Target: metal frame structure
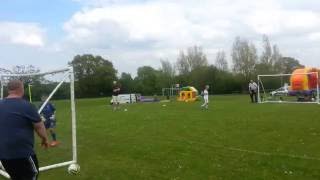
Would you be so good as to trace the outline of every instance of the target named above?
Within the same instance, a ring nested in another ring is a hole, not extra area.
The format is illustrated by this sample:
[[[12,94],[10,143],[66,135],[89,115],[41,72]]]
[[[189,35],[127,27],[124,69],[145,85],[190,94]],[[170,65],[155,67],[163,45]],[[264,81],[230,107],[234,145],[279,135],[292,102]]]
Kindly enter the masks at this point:
[[[64,73],[64,77],[63,78],[60,82],[50,94],[38,111],[40,113],[44,107],[49,101],[52,97],[55,94],[62,84],[68,80],[70,81],[70,90],[71,110],[72,132],[72,159],[73,160],[42,167],[39,168],[39,171],[44,171],[57,168],[66,166],[77,163],[77,151],[76,120],[75,98],[74,87],[74,72],[72,67],[61,69],[58,70],[41,73],[25,74],[0,74],[1,92],[1,99],[3,99],[4,87],[4,78],[7,77],[36,76],[43,76],[47,75],[60,73]],[[0,169],[0,175],[1,175],[7,178],[11,178],[10,177],[5,171]]]
[[[177,96],[181,90],[181,88],[177,88],[173,87],[171,88],[162,88],[162,94],[163,98],[165,96],[173,97],[171,96]],[[167,92],[169,93],[166,93]]]
[[[260,88],[260,83],[264,91],[264,87],[263,84],[261,80],[261,77],[277,77],[290,76],[293,74],[275,74],[273,75],[259,75],[257,76],[258,84],[258,103],[299,103],[304,104],[319,104],[320,106],[320,94],[319,96],[320,90],[319,83],[318,81],[317,86],[317,93],[316,100],[313,102],[303,102],[295,101],[297,102],[283,101],[272,101],[266,100],[268,101],[262,101],[261,98],[260,93],[261,95]],[[318,72],[312,72],[308,73],[299,73],[295,75],[301,75],[316,74],[316,76],[318,80],[319,81],[319,77],[320,77]]]

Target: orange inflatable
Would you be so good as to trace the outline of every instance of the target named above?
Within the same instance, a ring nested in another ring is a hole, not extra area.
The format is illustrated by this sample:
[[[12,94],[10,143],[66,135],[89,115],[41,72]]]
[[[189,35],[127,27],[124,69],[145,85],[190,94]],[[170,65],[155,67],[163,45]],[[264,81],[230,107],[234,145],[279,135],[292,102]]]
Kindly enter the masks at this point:
[[[317,90],[318,83],[319,84],[320,84],[320,80],[319,79],[318,74],[320,74],[320,70],[316,68],[304,68],[300,69],[296,69],[292,74],[290,78],[290,83],[291,85],[288,91],[292,93],[288,93],[293,95],[298,92],[308,95],[314,93],[312,92]],[[306,74],[306,73],[310,73],[311,74]]]

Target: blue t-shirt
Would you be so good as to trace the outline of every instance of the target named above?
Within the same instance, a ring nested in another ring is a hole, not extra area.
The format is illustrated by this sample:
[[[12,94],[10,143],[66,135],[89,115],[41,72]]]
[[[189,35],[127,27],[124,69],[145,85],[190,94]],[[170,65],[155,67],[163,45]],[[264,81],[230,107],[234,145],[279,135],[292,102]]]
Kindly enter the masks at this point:
[[[0,100],[0,159],[10,159],[25,158],[35,154],[33,149],[34,145],[34,129],[33,124],[41,121],[40,117],[36,109],[33,105],[26,101],[22,99],[18,98],[8,98],[6,99]]]
[[[55,108],[49,101],[44,107],[42,111],[41,112],[41,113],[47,120],[53,115],[55,111]]]

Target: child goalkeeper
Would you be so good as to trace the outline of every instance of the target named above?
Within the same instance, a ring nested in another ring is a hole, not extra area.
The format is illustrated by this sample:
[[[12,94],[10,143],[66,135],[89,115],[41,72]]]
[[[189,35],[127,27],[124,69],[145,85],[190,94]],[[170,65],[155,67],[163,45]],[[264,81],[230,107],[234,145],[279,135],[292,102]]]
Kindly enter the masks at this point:
[[[54,106],[49,101],[44,107],[40,114],[43,118],[45,127],[50,134],[52,138],[52,142],[50,144],[51,147],[55,147],[55,146],[59,145],[59,141],[57,141],[56,132],[55,133],[56,123],[55,112],[56,110]],[[41,96],[42,104],[43,104],[47,98],[47,96]]]

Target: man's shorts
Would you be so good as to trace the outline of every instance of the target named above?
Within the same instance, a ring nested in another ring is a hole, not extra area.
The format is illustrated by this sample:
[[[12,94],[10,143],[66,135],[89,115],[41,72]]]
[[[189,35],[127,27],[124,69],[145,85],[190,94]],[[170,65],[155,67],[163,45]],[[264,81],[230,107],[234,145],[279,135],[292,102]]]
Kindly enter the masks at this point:
[[[118,96],[114,96],[113,94],[112,98],[113,104],[118,104],[119,102]]]
[[[12,180],[36,180],[38,176],[39,170],[38,161],[36,155],[35,155],[24,158],[15,159],[5,160],[1,160],[2,164],[6,171],[10,176]]]
[[[251,94],[256,94],[256,90],[251,90]]]
[[[56,127],[56,121],[55,120],[51,120],[48,118],[44,123],[46,129],[51,129]]]

